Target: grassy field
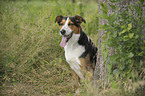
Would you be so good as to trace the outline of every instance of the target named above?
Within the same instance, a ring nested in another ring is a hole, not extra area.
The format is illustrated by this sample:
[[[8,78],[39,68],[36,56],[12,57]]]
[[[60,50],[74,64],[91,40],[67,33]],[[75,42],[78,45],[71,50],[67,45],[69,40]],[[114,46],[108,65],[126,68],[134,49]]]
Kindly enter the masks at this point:
[[[55,17],[61,14],[65,16],[73,16],[77,14],[85,18],[87,24],[82,24],[83,29],[84,29],[86,34],[91,38],[95,45],[97,45],[97,37],[98,22],[97,13],[98,9],[97,6],[97,2],[92,1],[88,2],[82,2],[84,3],[79,2],[73,3],[68,0],[61,0],[52,1],[54,0],[32,1],[9,1],[1,0],[0,3],[0,80],[1,78],[0,85],[0,95],[3,96],[58,96],[56,95],[63,96],[73,96],[74,92],[73,84],[73,80],[71,76],[71,70],[68,65],[65,61],[64,54],[64,50],[59,45],[61,38],[59,34],[59,29],[58,25],[54,23]]]
[[[59,46],[61,40],[61,36],[59,34],[59,29],[58,24],[54,23],[55,17],[59,15],[70,16],[81,15],[85,19],[87,23],[81,25],[84,31],[92,40],[97,47],[98,31],[98,18],[97,16],[98,8],[96,0],[78,0],[74,3],[70,2],[73,0],[0,0],[0,96],[75,96],[73,84],[73,79],[71,75],[71,70],[65,60],[64,55],[64,49]],[[114,81],[115,83],[113,84],[117,84],[120,86],[114,85],[112,88],[110,87],[113,83],[108,81],[106,83],[107,87],[103,89],[99,85],[97,89],[96,89],[91,86],[90,82],[82,82],[82,86],[80,88],[80,94],[77,96],[144,96],[145,81],[132,82],[130,78],[127,82],[122,82],[122,80]]]

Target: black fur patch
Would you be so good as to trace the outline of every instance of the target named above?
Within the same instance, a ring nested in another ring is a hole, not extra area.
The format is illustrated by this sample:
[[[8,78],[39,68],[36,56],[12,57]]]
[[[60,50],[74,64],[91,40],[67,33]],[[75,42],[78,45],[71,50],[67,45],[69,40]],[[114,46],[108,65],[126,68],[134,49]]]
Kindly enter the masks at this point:
[[[80,35],[80,37],[78,43],[83,46],[85,46],[85,51],[80,57],[80,58],[84,58],[88,55],[86,54],[90,54],[90,59],[91,63],[94,63],[94,61],[96,65],[96,63],[97,55],[96,55],[98,48],[97,50],[97,46],[96,48],[93,43],[92,43],[90,38],[88,41],[88,38],[86,34],[81,30]]]

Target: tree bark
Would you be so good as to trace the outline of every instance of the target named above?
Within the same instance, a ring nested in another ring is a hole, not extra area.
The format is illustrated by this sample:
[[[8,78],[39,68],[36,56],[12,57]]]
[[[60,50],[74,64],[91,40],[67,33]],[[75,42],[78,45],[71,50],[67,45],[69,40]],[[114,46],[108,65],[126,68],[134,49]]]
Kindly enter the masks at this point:
[[[97,62],[95,67],[94,78],[94,82],[95,84],[93,85],[96,85],[96,81],[101,81],[101,86],[105,88],[105,81],[107,73],[106,70],[106,66],[107,62],[105,57],[105,59],[103,59],[103,53],[101,47],[102,47],[102,43],[105,41],[102,37],[107,33],[104,31],[100,30],[98,33],[98,47],[97,58]],[[122,13],[124,9],[125,10],[130,10],[128,9],[129,7],[129,3],[131,2],[133,3],[138,0],[131,1],[129,0],[122,0],[116,4],[117,8],[118,8],[120,13]],[[115,4],[108,1],[110,0],[98,0],[98,7],[99,5],[98,10],[98,14],[102,14],[102,12],[100,2],[102,2],[108,5],[111,4],[109,5],[113,5]],[[99,27],[100,29],[100,25],[108,24],[108,21],[105,19],[103,19],[99,18]],[[108,56],[110,56],[114,54],[115,52],[114,48],[107,47],[109,50]],[[115,11],[116,10],[112,9],[108,6],[108,15]]]
[[[101,29],[98,33],[98,47],[97,58],[97,62],[95,67],[94,78],[95,84],[96,86],[96,81],[101,80],[101,86],[104,86],[105,80],[105,73],[106,71],[105,64],[106,66],[105,61],[103,58],[103,53],[101,48],[102,44],[102,42],[106,41],[102,38],[103,36],[106,32],[102,30]],[[98,10],[98,14],[102,14],[102,12],[100,2],[107,3],[108,0],[98,0],[98,7],[99,5]],[[107,23],[108,21],[104,19],[100,19],[99,17],[99,28],[101,24],[102,25],[103,25]]]

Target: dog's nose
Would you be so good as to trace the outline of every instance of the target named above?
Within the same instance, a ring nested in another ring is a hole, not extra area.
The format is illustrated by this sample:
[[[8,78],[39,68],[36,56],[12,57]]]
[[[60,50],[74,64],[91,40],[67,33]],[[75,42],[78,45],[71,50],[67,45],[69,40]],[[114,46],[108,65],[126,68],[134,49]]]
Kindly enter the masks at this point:
[[[60,31],[60,32],[63,36],[66,32],[64,29]]]

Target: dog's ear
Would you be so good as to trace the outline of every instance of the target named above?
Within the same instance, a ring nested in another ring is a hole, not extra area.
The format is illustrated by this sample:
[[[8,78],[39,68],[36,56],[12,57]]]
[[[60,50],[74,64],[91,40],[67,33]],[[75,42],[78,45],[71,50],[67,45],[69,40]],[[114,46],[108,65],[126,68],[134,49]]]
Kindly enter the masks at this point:
[[[76,22],[79,27],[82,22],[86,23],[85,19],[78,15],[76,15],[75,18],[75,22]]]
[[[57,16],[55,19],[55,24],[57,21],[58,25],[62,20],[63,16],[61,15]]]

